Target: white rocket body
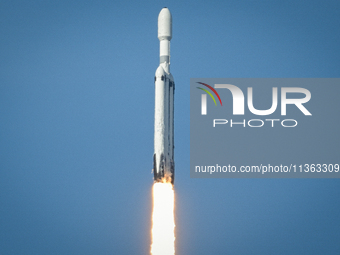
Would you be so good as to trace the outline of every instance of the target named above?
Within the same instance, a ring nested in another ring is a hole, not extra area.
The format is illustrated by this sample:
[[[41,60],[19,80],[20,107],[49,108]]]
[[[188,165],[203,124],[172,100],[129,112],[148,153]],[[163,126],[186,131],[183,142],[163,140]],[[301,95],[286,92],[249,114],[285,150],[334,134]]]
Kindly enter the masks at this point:
[[[164,181],[174,183],[174,91],[175,89],[174,80],[170,72],[170,41],[172,37],[172,18],[169,9],[165,7],[160,11],[158,18],[158,37],[160,41],[160,64],[155,73],[155,108],[154,143],[154,155],[153,164],[154,180],[157,182],[162,182]]]

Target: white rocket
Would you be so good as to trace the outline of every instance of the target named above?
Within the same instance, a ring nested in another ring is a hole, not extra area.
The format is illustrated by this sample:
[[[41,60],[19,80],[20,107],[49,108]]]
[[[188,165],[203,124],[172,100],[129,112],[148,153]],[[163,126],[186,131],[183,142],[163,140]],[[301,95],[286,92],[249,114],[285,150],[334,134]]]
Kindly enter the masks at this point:
[[[154,153],[153,164],[154,180],[157,182],[162,182],[164,181],[174,183],[174,94],[175,86],[173,77],[170,72],[170,41],[172,37],[172,18],[169,9],[165,7],[160,11],[158,18],[158,38],[160,41],[160,64],[155,73],[155,115],[154,138]]]

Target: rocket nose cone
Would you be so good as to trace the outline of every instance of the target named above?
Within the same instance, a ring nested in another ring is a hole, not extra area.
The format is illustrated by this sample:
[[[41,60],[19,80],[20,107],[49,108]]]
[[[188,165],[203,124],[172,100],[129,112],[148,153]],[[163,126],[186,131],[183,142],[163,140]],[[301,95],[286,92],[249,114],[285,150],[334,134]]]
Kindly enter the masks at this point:
[[[163,7],[162,10],[161,10],[159,15],[164,14],[165,13],[170,15],[171,16],[169,9],[167,7]]]
[[[158,19],[158,36],[159,40],[171,40],[172,36],[172,17],[170,12],[168,8],[166,7],[164,7],[159,14]]]

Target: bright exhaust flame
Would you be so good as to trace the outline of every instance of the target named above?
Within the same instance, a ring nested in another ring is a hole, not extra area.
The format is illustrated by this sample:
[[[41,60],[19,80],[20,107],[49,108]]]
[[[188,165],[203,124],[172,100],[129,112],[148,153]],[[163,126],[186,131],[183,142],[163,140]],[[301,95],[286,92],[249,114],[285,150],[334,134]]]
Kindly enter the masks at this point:
[[[152,224],[152,228],[151,235],[152,233],[151,255],[175,255],[175,245],[174,247],[175,238],[174,227],[175,229],[174,214],[174,192],[172,183],[166,183],[158,182],[153,184],[153,205]]]

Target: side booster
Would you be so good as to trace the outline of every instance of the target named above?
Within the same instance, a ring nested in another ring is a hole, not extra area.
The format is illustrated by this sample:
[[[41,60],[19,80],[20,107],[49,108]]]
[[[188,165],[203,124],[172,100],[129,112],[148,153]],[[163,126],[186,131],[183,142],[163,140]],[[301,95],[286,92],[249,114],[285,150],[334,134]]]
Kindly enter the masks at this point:
[[[158,18],[158,38],[160,41],[160,64],[155,73],[155,112],[154,135],[154,145],[153,168],[154,178],[155,182],[162,182],[164,181],[174,183],[174,94],[175,86],[173,77],[170,72],[170,41],[172,37],[172,18],[169,9],[165,7],[160,11]]]

